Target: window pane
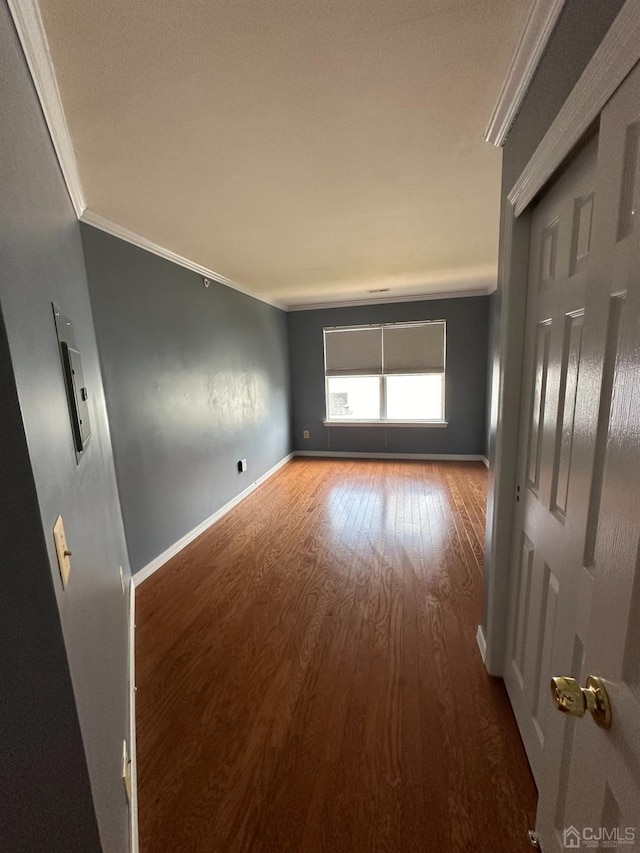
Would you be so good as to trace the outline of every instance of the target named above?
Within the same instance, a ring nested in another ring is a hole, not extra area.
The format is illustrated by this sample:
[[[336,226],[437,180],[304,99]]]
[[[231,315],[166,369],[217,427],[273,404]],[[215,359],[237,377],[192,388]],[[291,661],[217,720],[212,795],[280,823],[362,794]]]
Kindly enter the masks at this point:
[[[327,378],[328,410],[328,420],[380,420],[380,379],[376,377],[358,377],[331,377]]]
[[[430,374],[428,375],[418,375],[390,376],[386,377],[387,406],[387,419],[392,420],[442,420],[444,416],[443,407],[443,374]]]

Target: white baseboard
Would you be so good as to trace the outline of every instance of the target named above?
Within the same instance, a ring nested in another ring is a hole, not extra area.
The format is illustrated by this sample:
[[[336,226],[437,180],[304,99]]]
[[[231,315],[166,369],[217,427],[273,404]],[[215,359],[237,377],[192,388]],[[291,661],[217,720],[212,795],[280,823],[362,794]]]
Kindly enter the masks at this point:
[[[137,587],[202,533],[225,515],[293,458],[293,454],[289,454],[232,499],[153,560],[133,575],[133,582]]]
[[[482,456],[482,460],[484,464],[488,469],[489,467],[489,460],[486,456]]]
[[[483,627],[482,625],[479,625],[477,631],[476,637],[483,663],[487,662],[486,661],[486,640]]]
[[[449,454],[403,453],[367,452],[333,451],[329,450],[325,451],[299,451],[294,451],[293,455],[297,457],[316,457],[388,459],[403,460],[403,459],[414,460],[449,461],[484,461],[485,457],[479,454]]]
[[[128,653],[129,657],[129,752],[131,764],[131,797],[129,806],[130,810],[130,853],[139,853],[138,807],[136,732],[135,684],[135,585],[132,578],[129,585]]]

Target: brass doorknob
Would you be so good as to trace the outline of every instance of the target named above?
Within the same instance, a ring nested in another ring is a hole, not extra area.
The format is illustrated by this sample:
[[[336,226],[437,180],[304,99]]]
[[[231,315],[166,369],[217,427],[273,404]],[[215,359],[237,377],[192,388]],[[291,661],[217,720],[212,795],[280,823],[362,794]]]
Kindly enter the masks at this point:
[[[555,677],[551,679],[551,694],[555,705],[561,712],[578,717],[583,717],[587,710],[591,713],[596,724],[601,728],[608,729],[611,725],[612,714],[610,701],[603,682],[599,677],[589,675],[586,680],[586,685],[583,689],[576,679],[568,677]]]

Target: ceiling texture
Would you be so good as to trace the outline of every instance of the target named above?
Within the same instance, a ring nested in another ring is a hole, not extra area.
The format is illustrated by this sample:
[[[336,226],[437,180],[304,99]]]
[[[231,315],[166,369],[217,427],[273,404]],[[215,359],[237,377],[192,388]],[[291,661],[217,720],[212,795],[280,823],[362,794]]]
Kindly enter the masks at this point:
[[[501,153],[482,138],[527,18],[531,0],[174,0],[39,0],[39,6],[88,210],[229,279],[257,297],[287,307],[493,290],[496,279]]]

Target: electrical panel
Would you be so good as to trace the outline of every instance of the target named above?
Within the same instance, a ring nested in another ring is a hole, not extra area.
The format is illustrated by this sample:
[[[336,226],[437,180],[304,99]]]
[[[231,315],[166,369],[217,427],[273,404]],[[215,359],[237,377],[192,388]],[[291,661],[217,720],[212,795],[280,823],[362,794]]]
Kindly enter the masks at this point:
[[[89,442],[92,433],[91,426],[89,404],[89,393],[84,381],[81,355],[76,343],[71,322],[61,311],[57,306],[53,305],[54,316],[61,357],[67,395],[73,440],[76,457],[78,463]]]

